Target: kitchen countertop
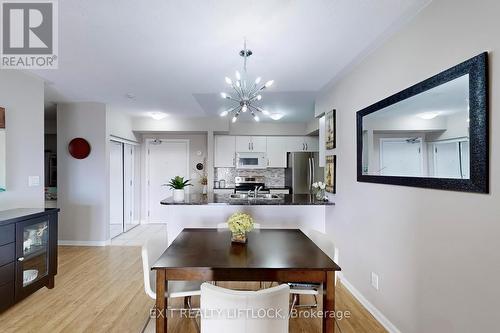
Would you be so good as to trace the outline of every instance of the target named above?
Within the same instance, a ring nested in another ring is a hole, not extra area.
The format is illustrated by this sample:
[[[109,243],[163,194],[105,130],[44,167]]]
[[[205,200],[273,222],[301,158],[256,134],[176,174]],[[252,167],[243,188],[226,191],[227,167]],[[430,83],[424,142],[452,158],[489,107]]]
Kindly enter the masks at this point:
[[[334,202],[316,200],[313,195],[305,194],[293,194],[279,195],[280,199],[267,200],[259,199],[261,200],[249,199],[230,199],[229,195],[215,194],[192,194],[190,195],[186,195],[184,202],[174,202],[172,197],[167,198],[159,203],[163,205],[308,205],[325,206],[334,205]]]

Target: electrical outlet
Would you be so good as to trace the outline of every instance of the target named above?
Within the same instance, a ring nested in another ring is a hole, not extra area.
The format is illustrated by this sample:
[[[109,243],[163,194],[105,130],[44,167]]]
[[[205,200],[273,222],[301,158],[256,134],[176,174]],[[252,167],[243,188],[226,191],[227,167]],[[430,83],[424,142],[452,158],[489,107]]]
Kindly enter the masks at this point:
[[[372,272],[371,275],[371,284],[374,289],[379,290],[379,277],[376,273]]]
[[[40,186],[40,177],[38,176],[29,176],[28,181],[28,186],[31,187],[35,187]]]

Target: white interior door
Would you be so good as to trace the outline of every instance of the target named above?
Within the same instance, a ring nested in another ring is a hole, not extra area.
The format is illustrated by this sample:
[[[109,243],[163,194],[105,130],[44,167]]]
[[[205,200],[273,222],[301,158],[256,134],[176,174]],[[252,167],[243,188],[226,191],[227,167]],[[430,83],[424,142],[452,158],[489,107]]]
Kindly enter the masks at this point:
[[[134,219],[134,211],[135,191],[136,185],[134,180],[135,172],[134,173],[135,165],[135,150],[133,145],[127,144],[123,145],[124,156],[123,160],[124,180],[124,230],[127,231],[136,226],[138,221]]]
[[[434,173],[436,177],[441,178],[461,178],[460,157],[459,142],[444,142],[440,143],[434,143]]]
[[[168,183],[170,179],[176,176],[181,176],[188,180],[189,174],[189,140],[161,140],[161,144],[148,144],[148,181],[147,185],[148,189],[148,223],[166,223],[168,220],[167,209],[159,203],[172,195],[172,190],[167,187],[162,185]],[[186,193],[189,193],[189,187],[186,187]]]
[[[110,238],[114,238],[123,232],[124,217],[123,210],[124,205],[123,171],[123,147],[122,143],[111,141],[110,144]]]
[[[403,176],[414,176],[412,177],[422,176],[422,142],[420,139],[414,140],[408,140],[404,138],[400,139],[380,139],[380,175]]]

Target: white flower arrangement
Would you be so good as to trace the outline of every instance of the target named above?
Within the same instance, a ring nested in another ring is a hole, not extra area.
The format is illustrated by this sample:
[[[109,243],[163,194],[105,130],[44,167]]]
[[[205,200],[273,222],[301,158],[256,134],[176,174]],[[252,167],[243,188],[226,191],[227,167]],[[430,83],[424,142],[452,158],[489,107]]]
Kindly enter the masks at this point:
[[[326,189],[326,185],[325,183],[320,181],[321,182],[314,182],[312,185],[313,188],[318,189],[324,190]]]
[[[234,213],[234,214],[230,216],[227,222],[229,228],[232,233],[237,234],[243,234],[252,230],[254,226],[254,221],[252,217],[248,214],[244,213]]]

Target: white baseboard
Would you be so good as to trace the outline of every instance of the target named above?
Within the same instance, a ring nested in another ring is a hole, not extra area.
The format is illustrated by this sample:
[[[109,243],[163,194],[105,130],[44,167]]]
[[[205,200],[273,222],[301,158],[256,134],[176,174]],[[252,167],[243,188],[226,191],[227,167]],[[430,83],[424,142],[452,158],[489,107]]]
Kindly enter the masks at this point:
[[[107,246],[111,244],[110,240],[104,241],[82,241],[70,240],[72,241],[64,240],[58,240],[58,245],[67,246]]]
[[[393,333],[402,333],[399,329],[372,304],[368,300],[351,284],[346,280],[344,276],[340,273],[338,277],[342,284],[367,310],[367,311],[371,313],[375,318],[388,332]]]

